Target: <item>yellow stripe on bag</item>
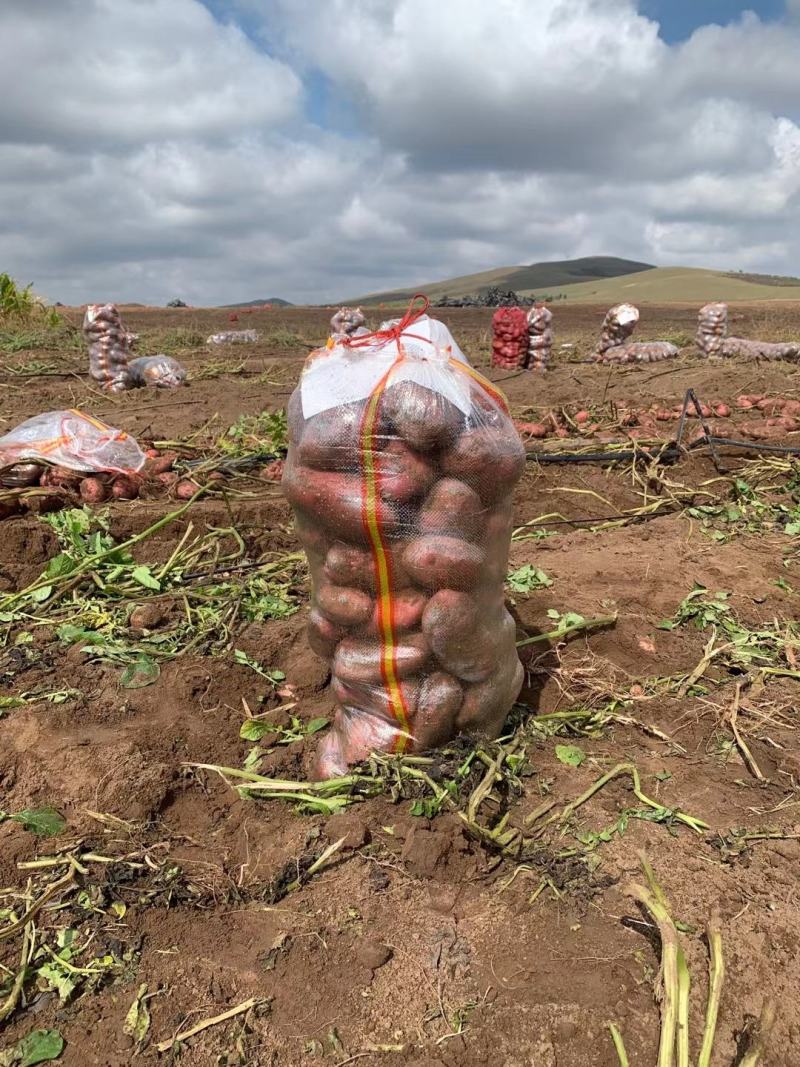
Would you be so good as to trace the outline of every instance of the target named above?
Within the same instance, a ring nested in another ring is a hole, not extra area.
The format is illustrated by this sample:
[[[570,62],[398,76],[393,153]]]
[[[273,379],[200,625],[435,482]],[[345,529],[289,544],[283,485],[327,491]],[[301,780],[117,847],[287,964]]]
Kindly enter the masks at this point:
[[[373,444],[380,402],[387,382],[395,366],[403,359],[402,355],[389,369],[370,395],[360,433],[360,447],[363,472],[363,490],[362,517],[370,545],[375,566],[381,658],[381,672],[391,714],[397,722],[399,731],[393,746],[395,752],[400,753],[405,750],[411,739],[409,714],[397,675],[396,664],[397,647],[394,620],[394,605],[389,557],[381,525],[378,486],[380,473],[377,469]]]
[[[457,370],[466,374],[478,383],[500,406],[508,414],[508,403],[504,394],[492,383],[479,372],[469,365],[453,358],[449,358],[448,363]]]

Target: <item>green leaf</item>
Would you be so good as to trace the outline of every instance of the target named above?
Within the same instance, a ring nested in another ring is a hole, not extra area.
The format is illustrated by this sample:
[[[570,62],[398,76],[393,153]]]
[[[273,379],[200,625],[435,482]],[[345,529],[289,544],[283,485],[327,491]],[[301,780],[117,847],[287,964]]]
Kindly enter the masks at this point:
[[[45,571],[45,576],[49,578],[61,577],[69,573],[75,569],[76,564],[72,557],[66,553],[60,553],[50,560]]]
[[[32,591],[30,595],[31,599],[37,603],[41,603],[47,600],[51,595],[53,591],[52,585],[46,585]]]
[[[38,836],[51,837],[60,834],[65,828],[66,822],[62,815],[55,809],[51,807],[46,807],[39,809],[27,809],[11,816],[11,820],[22,824],[26,830]]]
[[[141,1045],[148,1033],[151,1023],[151,1018],[147,1003],[147,982],[139,986],[136,996],[127,1013],[123,1025],[123,1032],[134,1039]]]
[[[659,621],[656,625],[657,629],[664,630],[672,630],[676,628],[676,624],[673,620],[665,618]]]
[[[152,574],[149,567],[142,565],[134,568],[131,573],[133,579],[146,588],[157,591],[161,591],[161,584]]]
[[[325,717],[319,717],[311,720],[305,724],[305,733],[309,736],[318,732],[328,725],[329,720]]]
[[[160,675],[160,668],[157,662],[145,654],[141,654],[126,668],[120,679],[120,686],[129,689],[135,689],[147,687],[157,681]]]
[[[19,1067],[34,1067],[38,1064],[58,1059],[64,1048],[64,1040],[57,1030],[37,1030],[30,1033],[17,1044],[16,1053],[20,1058]]]
[[[784,527],[784,532],[789,536],[797,536],[800,532],[800,522],[793,522],[787,523]]]
[[[276,728],[274,724],[266,720],[258,719],[247,719],[242,725],[240,729],[240,738],[250,741],[259,741],[267,734],[276,732]]]
[[[555,746],[555,753],[558,760],[563,764],[574,767],[579,767],[586,759],[586,754],[580,747],[573,745],[562,745],[560,744]]]

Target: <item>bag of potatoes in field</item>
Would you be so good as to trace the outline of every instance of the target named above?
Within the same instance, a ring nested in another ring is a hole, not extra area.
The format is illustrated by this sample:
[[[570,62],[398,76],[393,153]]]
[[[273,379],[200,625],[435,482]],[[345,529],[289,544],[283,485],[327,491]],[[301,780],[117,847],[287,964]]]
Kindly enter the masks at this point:
[[[553,315],[549,308],[543,305],[534,305],[528,313],[527,317],[529,338],[527,356],[523,365],[530,369],[546,370],[549,364],[551,353],[553,337],[552,321]]]
[[[606,315],[601,330],[601,336],[595,351],[601,353],[621,345],[632,335],[639,320],[639,311],[633,304],[623,303],[610,308]]]
[[[525,453],[501,393],[471,367],[444,324],[425,315],[426,307],[369,333],[311,353],[288,406],[289,446],[282,485],[294,512],[297,531],[309,560],[313,589],[308,635],[312,649],[330,663],[336,708],[333,725],[317,752],[317,776],[334,777],[375,751],[408,752],[436,747],[462,732],[496,736],[520,690],[524,673],[515,646],[515,624],[504,604],[504,587],[512,522],[511,493],[525,466]]]
[[[87,306],[82,328],[89,350],[89,368],[91,377],[106,391],[116,394],[137,386],[129,367],[129,360],[134,336],[123,327],[118,309],[113,303],[103,305],[91,304]]]
[[[696,344],[704,354],[709,356],[720,355],[723,343],[727,335],[728,325],[728,304],[720,302],[713,302],[702,307],[698,314],[698,323],[696,337]]]
[[[529,340],[527,315],[523,309],[518,307],[501,307],[496,310],[493,316],[492,366],[508,369],[515,369],[524,365],[527,356]]]

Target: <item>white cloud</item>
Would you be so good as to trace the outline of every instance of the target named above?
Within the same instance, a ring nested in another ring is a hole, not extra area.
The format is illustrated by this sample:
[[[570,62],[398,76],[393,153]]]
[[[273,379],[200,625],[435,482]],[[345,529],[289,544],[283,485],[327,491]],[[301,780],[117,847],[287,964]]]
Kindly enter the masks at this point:
[[[751,15],[728,27],[702,27],[685,44],[669,47],[632,0],[308,0],[232,0],[229,9],[265,26],[265,48],[260,48],[230,19],[221,23],[197,0],[3,0],[0,81],[8,105],[0,119],[0,267],[66,302],[113,298],[163,301],[177,295],[197,303],[280,295],[299,300],[321,300],[505,264],[604,252],[663,262],[797,272],[800,249],[800,131],[792,109],[800,96],[800,21],[766,26]],[[345,136],[320,129],[303,118],[315,71],[322,71],[338,103],[359,125]]]

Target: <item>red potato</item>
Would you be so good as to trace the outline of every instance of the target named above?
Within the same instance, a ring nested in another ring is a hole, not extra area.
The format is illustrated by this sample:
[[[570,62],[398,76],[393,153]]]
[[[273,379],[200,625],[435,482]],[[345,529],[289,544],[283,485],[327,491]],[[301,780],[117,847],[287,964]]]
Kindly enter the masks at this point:
[[[180,480],[175,487],[175,494],[178,499],[186,501],[192,498],[198,489],[194,482],[187,480]]]
[[[366,410],[366,401],[358,401],[326,410],[305,421],[302,436],[296,447],[296,458],[298,465],[317,471],[357,472],[362,425]],[[386,443],[386,437],[379,435],[372,439],[373,448],[378,452]]]
[[[309,557],[314,557],[324,558],[330,546],[330,539],[328,535],[318,522],[302,512],[295,510],[295,531]],[[339,584],[355,584],[348,582],[343,582]]]
[[[92,476],[83,479],[80,484],[79,491],[81,499],[87,503],[98,504],[105,502],[108,498],[109,494],[108,488],[101,478]]]
[[[657,421],[665,422],[672,421],[673,417],[673,413],[665,409],[660,409],[656,411],[655,417]]]
[[[355,627],[364,624],[372,615],[375,602],[368,594],[357,589],[324,583],[315,590],[314,598],[317,607],[324,616],[332,622],[347,627]]]
[[[285,461],[281,459],[277,459],[268,464],[260,471],[260,479],[270,482],[280,482],[282,478],[285,465]]]
[[[458,538],[442,535],[427,535],[412,541],[403,553],[402,563],[412,580],[422,588],[435,590],[445,588],[461,590],[474,588],[479,582],[485,557],[481,549]]]
[[[356,587],[363,590],[373,591],[375,587],[374,563],[370,552],[362,548],[336,541],[328,550],[324,566],[324,575],[331,582],[339,585]]]
[[[160,457],[160,453],[158,449],[152,447],[145,450],[145,456],[151,460],[156,459]]]
[[[170,487],[176,484],[179,476],[175,471],[166,471],[156,476],[157,480],[168,487]]]
[[[785,400],[781,398],[768,398],[764,397],[755,404],[758,410],[767,412],[773,414],[783,409],[785,404]]]
[[[510,492],[525,468],[525,451],[521,441],[512,424],[507,420],[506,430],[488,426],[465,431],[454,445],[443,454],[441,464],[444,472],[465,482],[478,493],[484,503],[491,503]]]
[[[332,672],[339,680],[347,684],[357,683],[383,685],[383,644],[377,639],[346,637],[339,643],[333,659]],[[394,658],[395,673],[398,679],[407,678],[420,670],[430,657],[430,649],[421,633],[402,637],[395,645]]]
[[[448,400],[439,394],[416,383],[405,381],[387,388],[381,400],[380,415],[389,422],[397,434],[413,448],[423,452],[433,450],[454,442],[463,429],[465,416]]]
[[[800,413],[800,400],[791,399],[787,399],[782,413],[786,416],[797,417]]]
[[[535,439],[545,439],[550,431],[549,427],[541,423],[524,423],[518,428],[528,436]]]
[[[295,509],[303,511],[309,519],[323,526],[332,533],[351,541],[364,542],[369,540],[363,514],[364,490],[362,477],[357,474],[326,472],[311,470],[293,462],[290,456],[284,469],[282,484],[284,494]],[[376,515],[381,529],[387,537],[400,531],[400,524],[397,513],[389,503],[379,500],[376,505]]]
[[[583,425],[587,424],[591,420],[591,416],[589,412],[585,410],[581,410],[574,415],[574,420],[577,425]]]
[[[745,410],[751,409],[754,405],[750,398],[745,395],[742,395],[737,398],[736,403],[738,408]]]
[[[307,635],[310,646],[315,653],[323,659],[328,660],[333,656],[337,645],[345,635],[345,629],[330,621],[316,608],[311,609],[307,626]]]
[[[177,453],[166,453],[163,455],[158,454],[148,462],[145,469],[147,473],[155,477],[171,470],[177,457]]]
[[[123,500],[131,500],[136,499],[139,495],[139,480],[125,475],[121,475],[116,477],[112,485],[111,491],[114,499]]]
[[[466,687],[463,702],[457,716],[456,725],[460,731],[493,737],[499,734],[511,707],[518,696],[524,680],[524,669],[513,646],[503,661],[492,675],[485,681]]]
[[[385,445],[376,455],[376,477],[378,492],[384,500],[405,503],[415,500],[427,493],[435,478],[435,470],[424,458],[421,454],[411,449],[403,441],[396,439],[386,439]]]
[[[423,617],[423,632],[434,654],[445,669],[462,681],[477,682],[485,680],[496,667],[498,654],[505,646],[513,646],[516,629],[515,622],[503,606],[498,610],[489,610],[490,606],[462,593],[447,589],[439,592],[431,599]]]
[[[324,740],[322,748],[326,751],[337,750],[345,768],[366,760],[373,752],[390,751],[396,739],[400,734],[400,730],[395,720],[367,713],[354,708],[339,708],[335,716],[333,728]],[[339,740],[333,744],[327,739],[335,735]]]
[[[413,731],[415,739],[415,750],[424,751],[446,743],[455,734],[455,720],[463,701],[464,691],[457,680],[444,671],[437,671],[425,678],[419,691],[413,723]]]
[[[391,702],[385,686],[366,683],[345,683],[334,676],[331,683],[331,690],[336,701],[345,708],[358,710],[390,719],[396,717],[396,709]],[[420,687],[419,678],[410,678],[400,683],[404,707],[410,720],[416,711]]]
[[[392,624],[395,634],[403,634],[419,628],[424,610],[428,600],[424,593],[413,589],[409,589],[398,592],[393,592],[390,597],[390,604],[388,611]],[[370,635],[381,633],[382,617],[379,602],[370,601],[374,606],[372,613],[365,630]]]
[[[719,403],[714,407],[714,412],[718,417],[725,418],[730,417],[731,413],[731,409],[727,404],[723,403]]]
[[[422,534],[452,534],[470,540],[478,538],[483,527],[486,510],[477,494],[459,479],[443,478],[437,482],[426,499],[420,512],[419,521],[419,529]]]

